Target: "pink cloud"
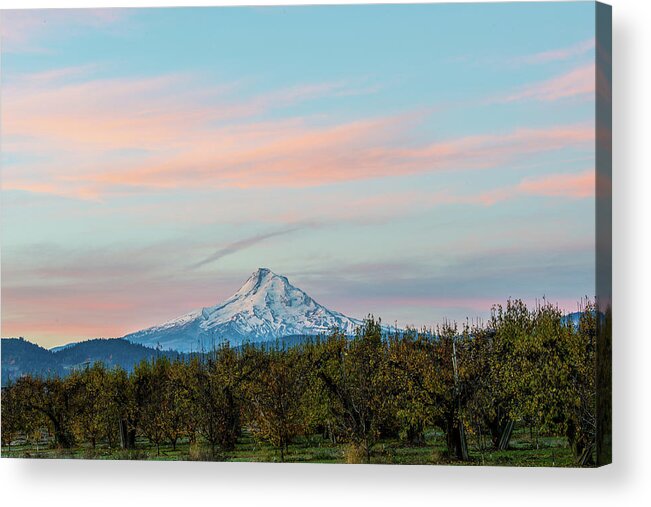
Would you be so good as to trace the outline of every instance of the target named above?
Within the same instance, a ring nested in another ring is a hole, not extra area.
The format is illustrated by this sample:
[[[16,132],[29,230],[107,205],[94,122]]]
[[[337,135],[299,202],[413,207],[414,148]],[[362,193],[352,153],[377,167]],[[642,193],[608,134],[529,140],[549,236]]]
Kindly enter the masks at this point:
[[[3,129],[9,148],[25,148],[27,143],[45,147],[58,148],[74,144],[74,151],[124,149],[157,149],[174,147],[177,143],[186,143],[198,136],[200,141],[213,134],[223,133],[216,125],[252,117],[270,110],[324,97],[348,93],[365,93],[365,91],[343,81],[308,85],[298,85],[249,97],[238,94],[238,82],[215,85],[204,83],[192,76],[180,74],[133,78],[92,79],[88,74],[92,67],[73,67],[19,76],[3,88]],[[87,79],[67,82],[63,78],[84,77]]]
[[[323,127],[311,125],[301,121],[246,125],[239,128],[225,128],[193,136],[186,146],[179,144],[179,150],[167,150],[122,168],[115,167],[83,174],[70,181],[60,180],[57,184],[96,193],[121,191],[128,187],[139,189],[206,188],[257,188],[272,187],[299,188],[342,182],[457,169],[488,169],[519,160],[530,155],[572,147],[589,146],[594,142],[594,129],[584,125],[574,125],[541,129],[518,129],[504,134],[466,137],[427,144],[420,147],[406,148],[396,146],[394,138],[409,120],[401,117],[359,121]]]
[[[360,199],[350,199],[347,204],[333,211],[326,216],[360,220],[364,216],[389,219],[402,216],[438,206],[453,205],[467,205],[490,206],[513,199],[529,196],[554,197],[570,199],[583,199],[595,196],[596,178],[594,169],[589,169],[578,173],[560,173],[525,179],[516,184],[478,193],[461,194],[450,191],[427,192],[413,191],[395,193]],[[390,213],[382,214],[386,209],[386,202],[391,202]]]
[[[594,98],[596,77],[594,63],[593,63],[576,68],[564,74],[542,82],[529,85],[516,92],[497,99],[496,102],[508,103],[509,102],[518,102],[528,100],[548,102],[575,97]]]
[[[515,63],[532,64],[541,64],[556,61],[562,61],[577,57],[595,49],[595,39],[591,38],[577,43],[571,46],[553,50],[541,52],[525,56],[516,58],[512,61]]]
[[[5,151],[15,154],[37,155],[48,161],[21,165],[20,176],[8,170],[5,180],[6,188],[96,199],[114,185],[135,187],[150,174],[154,178],[163,173],[160,181],[148,180],[145,185],[151,188],[169,188],[177,185],[171,172],[180,170],[178,178],[183,181],[186,166],[190,166],[189,181],[201,167],[208,172],[216,157],[226,163],[239,163],[243,152],[258,152],[273,140],[278,144],[282,138],[301,137],[304,123],[300,118],[234,126],[232,122],[250,118],[272,109],[332,95],[365,93],[369,90],[343,82],[299,85],[250,97],[233,98],[237,83],[209,86],[185,75],[168,75],[135,79],[77,79],[92,69],[67,68],[17,77],[3,88],[2,130]],[[241,176],[221,170],[220,178],[238,180]],[[309,134],[298,142],[314,143]],[[124,175],[115,168],[129,168]]]
[[[595,169],[589,169],[577,174],[556,174],[534,179],[528,179],[521,182],[518,186],[518,190],[526,194],[554,197],[564,197],[578,199],[594,197],[595,193]]]
[[[524,179],[518,184],[481,193],[473,196],[450,198],[453,202],[456,200],[470,204],[480,204],[488,206],[517,197],[528,196],[560,197],[571,199],[581,199],[595,196],[595,169],[589,169],[582,172],[570,174],[564,173],[546,175],[541,177]]]
[[[4,187],[85,199],[102,199],[104,195],[160,189],[191,188],[300,188],[343,182],[449,170],[496,168],[537,154],[569,148],[593,147],[594,128],[584,124],[531,129],[523,128],[499,133],[408,143],[426,113],[412,112],[392,116],[337,122],[328,117],[257,120],[258,115],[274,108],[333,95],[355,93],[358,88],[344,82],[296,86],[251,97],[233,99],[237,83],[210,87],[185,74],[139,78],[77,80],[80,70],[75,68],[25,76],[3,88],[2,127],[6,152],[41,156],[39,161],[20,164],[20,171],[5,171]]]
[[[173,101],[174,88],[184,90],[188,83],[186,76],[164,76],[136,79],[101,79],[83,82],[59,83],[58,76],[40,74],[19,78],[15,84],[8,84],[3,91],[4,107],[2,118],[2,125],[8,148],[27,148],[26,143],[58,149],[74,146],[74,151],[157,147],[173,140],[179,129],[179,122],[189,128],[209,119],[198,107],[183,107],[198,102],[197,97],[189,97],[188,93],[178,92]],[[62,69],[59,74],[73,73],[75,69]]]
[[[354,223],[361,224],[382,223],[421,213],[426,210],[441,206],[456,205],[491,206],[513,199],[531,196],[563,198],[573,200],[595,197],[595,171],[590,169],[579,173],[559,173],[533,178],[527,178],[516,184],[488,191],[471,194],[461,194],[445,189],[425,192],[416,191],[391,192],[362,197],[344,194],[340,200],[334,203],[326,196],[311,196],[299,205],[300,215],[294,212],[282,213],[266,213],[263,219],[284,224],[293,224],[308,220],[318,223]],[[247,216],[247,210],[242,210],[243,215]]]

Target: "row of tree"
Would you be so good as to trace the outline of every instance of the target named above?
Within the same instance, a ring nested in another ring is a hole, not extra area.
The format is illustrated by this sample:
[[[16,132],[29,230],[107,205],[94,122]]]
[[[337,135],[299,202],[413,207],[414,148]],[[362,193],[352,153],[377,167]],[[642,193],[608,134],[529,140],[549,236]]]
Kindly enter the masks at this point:
[[[140,363],[130,375],[118,368],[109,370],[99,363],[61,377],[40,378],[26,375],[2,391],[2,445],[8,445],[18,434],[31,435],[48,426],[60,447],[106,444],[113,447],[134,448],[137,436],[145,436],[158,450],[165,441],[175,447],[181,439],[206,442],[212,453],[233,450],[244,427],[258,439],[276,446],[283,461],[289,443],[298,436],[321,434],[335,443],[347,443],[370,461],[373,446],[383,437],[401,438],[407,445],[425,445],[425,429],[436,428],[445,434],[450,457],[467,460],[469,439],[482,449],[507,449],[515,423],[531,428],[532,434],[565,435],[580,465],[594,465],[596,424],[596,339],[599,314],[591,303],[585,304],[577,322],[568,321],[557,307],[544,303],[529,310],[521,300],[494,307],[490,321],[479,326],[445,324],[437,328],[387,333],[377,320],[369,317],[353,339],[338,332],[292,347],[221,346],[212,353],[184,361],[162,357]]]

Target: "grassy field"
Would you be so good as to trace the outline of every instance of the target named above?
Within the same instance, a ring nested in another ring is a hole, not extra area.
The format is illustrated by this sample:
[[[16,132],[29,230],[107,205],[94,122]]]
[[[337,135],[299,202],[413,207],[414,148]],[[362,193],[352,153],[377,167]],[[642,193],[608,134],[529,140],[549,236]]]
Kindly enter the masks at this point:
[[[571,451],[567,446],[565,439],[553,437],[539,437],[537,448],[527,432],[514,433],[509,451],[482,451],[470,445],[470,461],[464,462],[447,459],[444,439],[441,434],[432,431],[426,435],[426,445],[421,447],[410,447],[393,440],[380,441],[373,449],[371,464],[442,465],[540,466],[575,466]],[[84,447],[67,450],[58,449],[48,446],[15,446],[2,448],[2,457],[58,459],[62,458],[85,459],[187,460],[196,461],[267,462],[280,462],[280,453],[266,443],[260,443],[245,432],[239,440],[235,450],[217,453],[213,459],[207,446],[196,443],[180,442],[175,451],[170,444],[161,445],[160,453],[144,439],[138,441],[136,450],[128,451],[99,446],[95,449]],[[343,445],[334,445],[318,435],[308,438],[298,438],[285,454],[285,462],[302,463],[351,463],[350,447]],[[352,462],[358,461],[352,456]]]

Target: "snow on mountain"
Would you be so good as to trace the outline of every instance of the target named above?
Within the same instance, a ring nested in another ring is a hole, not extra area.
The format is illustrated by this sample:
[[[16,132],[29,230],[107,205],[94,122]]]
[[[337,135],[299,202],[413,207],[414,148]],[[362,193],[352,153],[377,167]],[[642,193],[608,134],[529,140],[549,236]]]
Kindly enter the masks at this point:
[[[78,343],[76,342],[72,342],[63,345],[51,347],[48,351],[55,353],[60,351],[65,350],[76,345]]]
[[[209,350],[225,340],[235,345],[245,342],[267,342],[295,335],[316,335],[328,332],[335,327],[346,334],[353,335],[357,327],[362,325],[362,321],[325,308],[301,290],[291,285],[287,278],[276,274],[266,268],[259,268],[236,293],[221,304],[192,312],[156,326],[127,335],[123,338],[133,343],[185,352]]]

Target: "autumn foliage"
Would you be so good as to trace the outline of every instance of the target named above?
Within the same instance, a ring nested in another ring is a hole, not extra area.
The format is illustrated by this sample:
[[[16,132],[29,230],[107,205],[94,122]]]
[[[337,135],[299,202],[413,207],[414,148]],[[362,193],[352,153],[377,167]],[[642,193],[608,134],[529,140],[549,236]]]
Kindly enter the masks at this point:
[[[534,443],[540,434],[565,437],[579,465],[596,465],[596,341],[599,319],[609,318],[585,301],[577,322],[568,321],[558,308],[544,302],[530,309],[519,299],[494,308],[489,322],[475,326],[446,323],[438,328],[389,332],[371,316],[352,338],[335,331],[293,347],[248,345],[235,349],[224,344],[212,352],[177,361],[162,356],[139,364],[132,373],[95,364],[62,377],[40,378],[26,375],[2,390],[2,437],[4,447],[19,435],[29,438],[45,427],[62,449],[80,445],[132,448],[145,437],[157,450],[164,441],[175,447],[180,440],[207,447],[213,460],[235,447],[243,431],[275,447],[283,461],[290,443],[298,437],[317,434],[347,449],[352,461],[370,462],[374,448],[381,439],[389,436],[409,446],[426,446],[425,430],[434,428],[445,436],[449,460],[467,460],[469,441],[477,448],[507,450],[514,426],[530,430]]]

